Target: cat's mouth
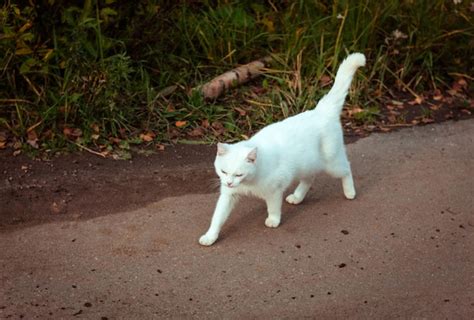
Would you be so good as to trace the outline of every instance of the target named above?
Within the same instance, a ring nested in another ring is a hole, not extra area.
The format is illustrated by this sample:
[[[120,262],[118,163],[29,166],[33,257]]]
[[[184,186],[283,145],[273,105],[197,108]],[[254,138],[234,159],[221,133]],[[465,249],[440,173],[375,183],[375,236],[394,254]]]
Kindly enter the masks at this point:
[[[231,189],[236,187],[236,185],[235,184],[231,184],[225,183],[222,185],[228,188],[232,188]]]

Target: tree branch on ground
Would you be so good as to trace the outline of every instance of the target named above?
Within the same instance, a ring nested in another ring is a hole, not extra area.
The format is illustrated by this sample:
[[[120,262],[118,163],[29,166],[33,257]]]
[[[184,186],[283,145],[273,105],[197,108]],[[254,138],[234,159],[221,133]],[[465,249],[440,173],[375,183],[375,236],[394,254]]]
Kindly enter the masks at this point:
[[[216,99],[227,90],[249,81],[260,75],[264,72],[264,68],[271,62],[272,58],[268,56],[263,58],[238,67],[218,76],[201,86],[197,88],[202,94],[205,99]]]

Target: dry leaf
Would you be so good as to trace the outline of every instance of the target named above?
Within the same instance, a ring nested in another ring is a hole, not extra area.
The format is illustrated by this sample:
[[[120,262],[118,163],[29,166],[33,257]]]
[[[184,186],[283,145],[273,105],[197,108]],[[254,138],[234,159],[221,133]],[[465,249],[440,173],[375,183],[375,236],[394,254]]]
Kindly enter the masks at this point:
[[[122,140],[120,138],[114,137],[109,137],[108,141],[115,144],[119,144]]]
[[[192,131],[188,132],[188,135],[192,137],[200,137],[204,135],[204,130],[200,127],[196,127],[198,128],[194,128]]]
[[[225,130],[223,124],[221,123],[222,122],[216,121],[211,124],[213,125],[211,125],[214,130],[214,134],[215,136],[219,136],[223,134]]]
[[[355,106],[349,109],[347,109],[347,116],[351,117],[352,116],[356,114],[364,111],[363,109],[358,106]]]
[[[461,86],[462,88],[467,89],[468,85],[466,80],[464,78],[460,78],[457,82],[457,84]]]
[[[240,115],[240,116],[244,116],[246,115],[246,111],[243,109],[239,107],[235,107],[234,109],[238,111]]]
[[[152,132],[151,131],[144,133],[140,134],[140,139],[145,142],[149,142],[153,141],[156,135]]]
[[[394,115],[391,115],[387,116],[388,121],[391,123],[396,123],[397,121],[397,117]]]
[[[206,119],[201,122],[201,126],[206,129],[210,127],[209,121]]]
[[[27,143],[31,146],[36,149],[39,148],[38,142],[38,138],[37,134],[35,130],[31,130],[27,132]]]
[[[327,75],[322,75],[320,79],[319,80],[320,86],[323,87],[324,87],[330,84],[332,81],[331,77],[330,77]]]
[[[165,146],[163,144],[159,144],[156,146],[157,150],[162,151],[163,151],[165,150]]]
[[[63,134],[68,138],[77,139],[77,138],[82,136],[82,130],[78,128],[73,128],[65,127],[63,130]]]
[[[96,124],[92,124],[91,126],[92,130],[96,133],[99,133],[100,130],[98,125]]]
[[[419,105],[423,103],[423,99],[424,100],[422,96],[416,96],[415,99],[409,102],[408,103],[408,104],[413,105]]]
[[[0,141],[0,149],[5,149],[6,147],[6,141]]]
[[[187,121],[176,121],[175,124],[175,126],[179,128],[183,127],[187,125]]]
[[[166,111],[170,113],[175,111],[175,109],[173,105],[172,104],[168,104],[166,110]]]
[[[440,90],[438,89],[436,89],[433,94],[433,100],[438,101],[442,100],[443,98],[443,96]]]

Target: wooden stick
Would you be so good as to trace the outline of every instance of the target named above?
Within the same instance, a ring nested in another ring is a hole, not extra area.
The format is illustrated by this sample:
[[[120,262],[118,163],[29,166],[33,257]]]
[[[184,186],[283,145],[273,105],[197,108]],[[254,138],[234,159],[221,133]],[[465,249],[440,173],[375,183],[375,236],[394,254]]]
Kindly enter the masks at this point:
[[[263,69],[272,61],[271,57],[265,57],[263,58],[238,67],[216,77],[201,87],[199,89],[205,99],[216,99],[223,93],[227,90],[241,84],[246,82],[260,75],[264,72]]]

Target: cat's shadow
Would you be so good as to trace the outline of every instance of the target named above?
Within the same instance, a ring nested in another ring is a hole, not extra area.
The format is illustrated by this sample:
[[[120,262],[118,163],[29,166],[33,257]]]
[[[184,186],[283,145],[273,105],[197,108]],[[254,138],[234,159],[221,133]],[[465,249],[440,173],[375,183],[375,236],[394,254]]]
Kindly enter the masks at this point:
[[[325,174],[321,174],[317,176],[307,196],[303,202],[297,205],[288,204],[284,200],[282,208],[282,220],[279,228],[294,224],[298,224],[296,220],[301,220],[301,215],[308,214],[309,211],[313,214],[323,214],[326,210],[320,205],[327,201],[345,201],[340,180],[331,177]],[[267,208],[264,200],[259,199],[252,197],[242,197],[234,209],[229,219],[223,228],[220,239],[237,237],[240,238],[248,237],[249,233],[258,233],[265,229],[264,223],[267,216]],[[285,197],[295,189],[295,184],[285,193]],[[308,210],[308,208],[314,208],[316,210]]]

